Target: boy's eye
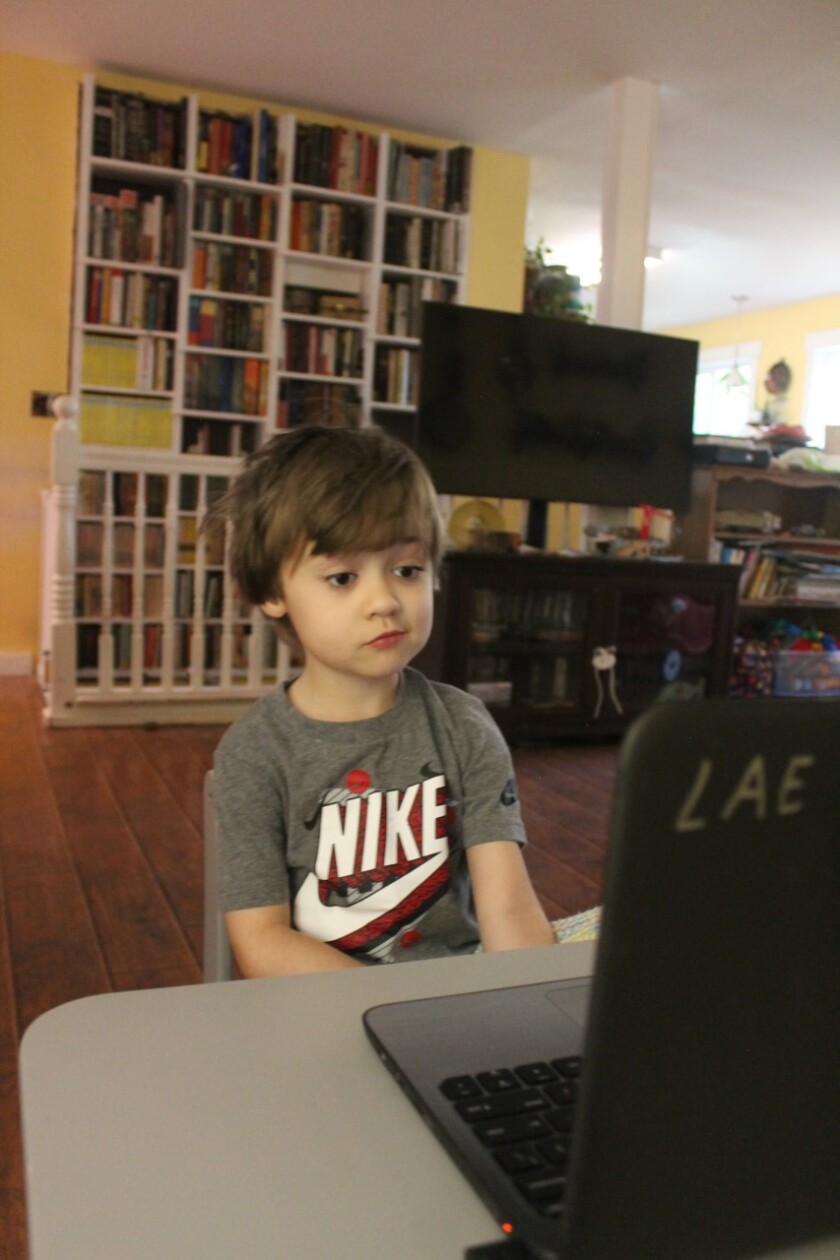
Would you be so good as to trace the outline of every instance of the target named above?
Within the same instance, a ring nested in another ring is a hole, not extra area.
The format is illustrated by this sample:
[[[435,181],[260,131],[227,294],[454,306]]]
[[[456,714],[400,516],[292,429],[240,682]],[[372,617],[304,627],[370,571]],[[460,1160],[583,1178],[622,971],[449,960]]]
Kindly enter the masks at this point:
[[[343,588],[349,586],[354,579],[354,575],[350,572],[340,572],[328,576],[326,580],[332,586],[338,588]]]
[[[424,566],[415,564],[405,564],[397,567],[394,571],[398,577],[407,580],[412,580],[420,576],[424,571]]]

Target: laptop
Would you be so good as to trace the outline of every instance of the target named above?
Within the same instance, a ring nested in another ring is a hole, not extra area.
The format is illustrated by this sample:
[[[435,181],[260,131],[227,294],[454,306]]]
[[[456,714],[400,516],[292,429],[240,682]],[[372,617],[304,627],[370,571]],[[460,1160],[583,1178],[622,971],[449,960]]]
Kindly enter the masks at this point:
[[[840,700],[713,700],[656,705],[635,722],[623,739],[613,812],[597,961],[593,980],[538,984],[384,1005],[366,1011],[363,1025],[379,1056],[523,1254],[546,1260],[737,1260],[840,1236]]]

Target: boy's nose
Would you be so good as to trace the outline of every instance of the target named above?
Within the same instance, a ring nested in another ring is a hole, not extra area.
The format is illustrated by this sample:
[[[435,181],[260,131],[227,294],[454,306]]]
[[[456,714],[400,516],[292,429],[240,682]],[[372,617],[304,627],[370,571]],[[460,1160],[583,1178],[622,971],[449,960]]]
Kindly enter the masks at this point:
[[[396,611],[400,606],[398,596],[385,575],[371,578],[367,594],[367,606],[371,615],[386,616]]]

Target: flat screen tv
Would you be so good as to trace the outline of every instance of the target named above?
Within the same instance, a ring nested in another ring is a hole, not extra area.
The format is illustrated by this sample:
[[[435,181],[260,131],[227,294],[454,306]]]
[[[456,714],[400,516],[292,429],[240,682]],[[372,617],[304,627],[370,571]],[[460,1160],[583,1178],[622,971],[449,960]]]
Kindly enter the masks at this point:
[[[415,445],[440,493],[540,501],[687,509],[690,501],[692,431],[698,344],[691,340],[591,324],[430,302],[423,309],[419,407]]]

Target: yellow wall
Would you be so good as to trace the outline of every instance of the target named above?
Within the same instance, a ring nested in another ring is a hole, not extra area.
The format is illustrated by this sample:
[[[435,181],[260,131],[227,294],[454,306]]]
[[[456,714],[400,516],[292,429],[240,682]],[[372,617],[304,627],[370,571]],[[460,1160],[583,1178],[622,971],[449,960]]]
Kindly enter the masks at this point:
[[[0,653],[36,653],[40,602],[40,493],[49,483],[50,420],[30,418],[30,391],[61,392],[67,388],[74,209],[77,90],[84,70],[0,52],[0,370]],[[529,173],[527,158],[477,147],[474,154],[470,256],[467,290],[471,304],[513,310],[521,310],[522,266]],[[248,108],[258,105],[291,111],[308,120],[335,122],[337,117],[264,100],[254,101],[201,91],[202,102],[211,108]],[[161,96],[180,96],[188,89],[109,73],[106,80],[118,88],[134,88]],[[392,133],[403,139],[428,139],[397,129]]]
[[[39,602],[40,491],[48,482],[51,421],[29,417],[31,390],[60,391],[66,388],[69,325],[75,166],[75,123],[78,76],[71,68],[0,53],[0,429],[0,652],[35,653]]]
[[[761,342],[758,375],[758,388],[754,405],[760,409],[767,400],[762,383],[768,368],[784,358],[793,373],[788,398],[787,423],[799,424],[803,405],[806,364],[806,339],[808,334],[840,327],[840,296],[832,296],[783,307],[754,312],[744,311],[740,317],[731,317],[710,322],[667,329],[668,333],[698,340],[703,350],[740,343]]]

